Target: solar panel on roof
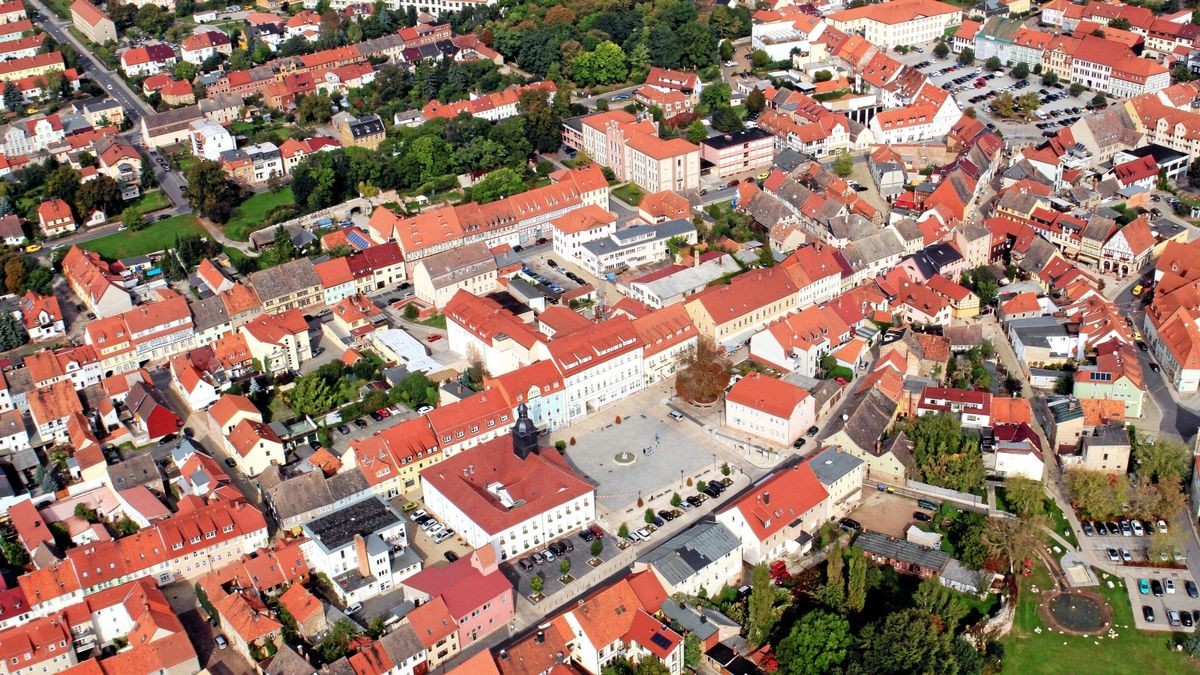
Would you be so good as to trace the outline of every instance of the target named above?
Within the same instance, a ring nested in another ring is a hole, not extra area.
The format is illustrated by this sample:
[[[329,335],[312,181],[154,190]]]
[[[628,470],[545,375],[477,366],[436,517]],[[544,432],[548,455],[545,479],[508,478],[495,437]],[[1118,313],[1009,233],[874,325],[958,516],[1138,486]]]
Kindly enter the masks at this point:
[[[362,235],[355,231],[353,231],[347,234],[347,240],[357,248],[362,249],[370,248],[371,244]]]
[[[660,633],[656,632],[651,638],[651,642],[662,649],[669,649],[671,645],[671,641],[666,637]]]

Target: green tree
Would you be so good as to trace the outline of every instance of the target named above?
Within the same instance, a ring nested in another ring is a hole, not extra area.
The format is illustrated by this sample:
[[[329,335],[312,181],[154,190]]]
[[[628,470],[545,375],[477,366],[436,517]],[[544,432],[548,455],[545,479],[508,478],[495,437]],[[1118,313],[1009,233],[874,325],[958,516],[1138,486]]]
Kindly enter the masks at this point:
[[[53,292],[54,272],[44,267],[38,266],[29,272],[24,285],[24,290],[31,290],[42,295],[48,295]]]
[[[174,74],[177,79],[190,82],[196,77],[197,71],[197,66],[194,64],[187,61],[181,61],[174,67]]]
[[[753,114],[761,113],[765,106],[765,96],[759,87],[753,88],[744,101],[744,105],[747,111]]]
[[[737,132],[742,130],[743,126],[742,122],[731,106],[719,106],[712,111],[711,120],[712,125],[715,130],[727,133]]]
[[[1166,480],[1181,480],[1190,475],[1191,453],[1182,443],[1164,438],[1153,440],[1144,440],[1138,439],[1134,451],[1134,465],[1140,478],[1160,482]]]
[[[488,174],[471,188],[471,195],[474,201],[481,203],[486,203],[498,200],[525,191],[525,186],[521,176],[511,168],[503,167]]]
[[[121,221],[125,227],[131,231],[139,231],[145,228],[146,224],[146,220],[139,210],[131,207],[124,210],[121,215]]]
[[[685,137],[689,141],[698,144],[708,138],[708,132],[707,128],[700,119],[696,119],[688,126]]]
[[[6,80],[4,85],[3,94],[3,102],[5,110],[14,111],[19,111],[23,103],[23,98],[19,89],[13,80]]]
[[[1106,519],[1121,513],[1121,507],[1126,501],[1129,487],[1124,475],[1111,480],[1108,473],[1077,468],[1072,468],[1064,473],[1067,494],[1071,502],[1084,517],[1100,519]]]
[[[1091,100],[1089,105],[1094,108],[1103,108],[1107,106],[1107,95],[1103,92],[1098,92]]]
[[[758,646],[767,641],[778,617],[774,608],[775,594],[773,583],[767,565],[761,563],[753,568],[751,578],[751,592],[748,599],[747,616],[747,640],[754,646]]]
[[[699,664],[702,653],[702,646],[699,638],[695,632],[688,632],[684,641],[684,662],[687,667],[694,668]]]
[[[981,489],[986,473],[979,448],[978,436],[964,434],[958,420],[949,414],[923,415],[917,419],[910,436],[914,447],[913,454],[921,480],[943,487],[969,492]]]
[[[590,552],[592,557],[598,557],[601,553],[603,549],[603,545],[602,540],[596,539],[591,542],[590,548]]]
[[[0,539],[0,551],[10,566],[17,568],[23,567],[29,563],[29,558],[25,549],[21,544],[6,537]]]
[[[1003,64],[1000,59],[996,56],[992,56],[987,59],[985,63],[985,68],[990,71],[998,71],[1003,68]]]
[[[64,165],[56,169],[45,178],[45,194],[47,198],[58,198],[73,206],[76,200],[76,196],[80,188],[81,182],[79,173],[69,166]]]
[[[320,641],[314,648],[316,652],[324,663],[331,663],[345,656],[348,652],[352,641],[359,633],[354,624],[347,620],[339,620],[329,631],[325,638]]]
[[[287,230],[281,225],[276,227],[273,236],[273,242],[260,258],[260,264],[263,269],[280,265],[295,259],[299,254]]]
[[[629,529],[627,523],[623,523],[619,526],[617,535],[619,539],[628,539],[629,535]]]
[[[409,321],[415,321],[419,316],[419,309],[415,304],[411,303],[405,305],[403,314],[404,318]]]
[[[29,341],[29,336],[21,322],[11,314],[3,312],[0,316],[0,351],[7,351],[25,344]]]
[[[574,81],[585,87],[600,84],[605,84],[624,81],[628,75],[628,68],[626,56],[621,47],[612,41],[607,40],[597,45],[595,49],[589,52],[585,52],[577,56],[572,63],[572,74]]]
[[[638,663],[634,673],[637,675],[670,675],[670,671],[661,660],[652,656],[648,656],[642,658]]]
[[[847,177],[853,172],[854,160],[852,155],[845,149],[841,149],[836,154],[833,163],[833,172],[840,177]]]
[[[1108,27],[1115,29],[1128,31],[1131,26],[1129,19],[1123,17],[1119,17],[1109,21]]]
[[[300,97],[297,102],[295,114],[297,123],[304,125],[321,124],[328,122],[332,116],[332,100],[328,95],[320,94],[307,94]]]
[[[728,39],[726,39],[721,41],[719,48],[720,52],[720,57],[723,62],[727,62],[732,60],[734,56],[734,44]]]
[[[957,62],[962,65],[969,65],[973,63],[975,59],[975,54],[973,49],[969,48],[964,48],[957,58]]]
[[[76,207],[80,216],[86,218],[96,211],[103,212],[106,217],[114,215],[121,209],[123,202],[120,185],[108,175],[101,175],[81,185],[76,195]]]
[[[544,587],[544,580],[540,573],[535,573],[530,580],[530,586],[533,593],[540,594]]]
[[[721,81],[717,81],[705,85],[700,96],[701,104],[707,107],[711,110],[716,108],[730,105],[732,93],[729,85]]]
[[[95,510],[82,503],[76,503],[73,513],[76,517],[80,518],[90,523],[96,523],[98,520],[98,516]]]
[[[913,596],[913,603],[917,608],[927,612],[939,618],[946,631],[950,633],[956,632],[958,624],[967,615],[967,608],[956,592],[944,586],[935,579],[926,579],[921,582]]]
[[[324,379],[315,373],[307,373],[296,380],[295,387],[287,393],[289,407],[297,413],[307,415],[314,415],[326,412],[333,408],[336,403],[336,396],[335,392]]]
[[[1005,119],[1010,118],[1014,115],[1016,106],[1014,98],[1010,92],[1005,91],[997,95],[993,102],[997,115]]]
[[[571,561],[569,557],[565,557],[561,560],[559,568],[561,575],[565,576],[569,574],[571,570]]]
[[[124,518],[119,519],[114,526],[118,538],[129,536],[138,532],[140,529],[139,525],[135,522],[128,518]]]
[[[813,610],[804,614],[793,625],[788,635],[781,640],[776,649],[776,657],[783,675],[820,675],[838,670],[846,660],[853,642],[848,621],[839,615],[821,610]]]
[[[1040,514],[1044,512],[1046,493],[1042,483],[1022,476],[1017,476],[1006,479],[1005,484],[1005,500],[1012,508],[1014,513],[1021,518]]]
[[[1018,80],[1026,79],[1030,73],[1029,66],[1023,62],[1019,62],[1011,69],[1010,74],[1012,77]]]
[[[647,508],[644,514],[644,522],[647,524],[652,524],[657,516],[652,508]]]
[[[943,673],[949,675],[957,673],[957,665],[951,646],[951,638],[935,625],[929,613],[919,609],[909,608],[892,613],[862,629],[856,642],[858,648],[855,652],[855,666],[860,669],[851,672],[864,672],[898,674],[905,673]]]
[[[821,69],[815,72],[812,79],[816,82],[827,82],[832,80],[833,74],[828,70]]]
[[[1025,119],[1029,119],[1038,109],[1040,105],[1040,100],[1037,93],[1031,91],[1021,95],[1018,99],[1017,103],[1022,115]]]
[[[855,549],[851,549],[852,553],[849,560],[849,574],[847,584],[846,600],[847,608],[853,612],[861,612],[865,605],[867,590],[867,562],[863,555],[855,553]]]
[[[950,51],[949,47],[944,42],[938,42],[935,46],[933,50],[933,54],[938,58],[944,58],[949,55]]]
[[[674,492],[672,496],[670,502],[673,507],[678,508],[681,504],[683,500],[681,496],[678,492]]]
[[[184,190],[184,196],[195,210],[205,217],[218,223],[225,223],[230,219],[236,206],[240,202],[241,190],[228,177],[217,162],[203,159],[188,167],[185,171],[187,186]]]
[[[751,64],[753,68],[758,69],[767,67],[771,62],[770,56],[765,50],[754,50],[751,55]]]

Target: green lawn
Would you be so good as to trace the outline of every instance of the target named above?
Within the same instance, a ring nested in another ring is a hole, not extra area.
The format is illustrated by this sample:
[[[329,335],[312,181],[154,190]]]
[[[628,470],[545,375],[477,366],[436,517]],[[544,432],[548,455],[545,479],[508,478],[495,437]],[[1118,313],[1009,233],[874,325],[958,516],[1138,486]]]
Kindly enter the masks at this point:
[[[1072,544],[1078,545],[1076,535],[1070,525],[1061,509],[1053,499],[1047,497],[1046,502],[1046,510],[1050,523],[1050,527],[1058,534]]]
[[[1099,590],[1113,607],[1113,624],[1118,635],[1115,639],[1061,635],[1048,632],[1038,611],[1040,596],[1028,590],[1035,583],[1041,591],[1053,587],[1048,573],[1039,560],[1032,577],[1020,577],[1021,595],[1012,632],[1004,641],[1005,651],[1002,672],[1024,675],[1034,674],[1085,673],[1092,675],[1121,675],[1132,672],[1163,673],[1196,672],[1199,663],[1170,649],[1184,638],[1182,633],[1144,632],[1133,629],[1133,612],[1124,587],[1116,577],[1111,577],[1115,587],[1110,589],[1102,576]],[[1042,634],[1035,633],[1034,628],[1042,628]]]
[[[231,246],[223,247],[223,252],[229,257],[230,261],[237,268],[244,260],[253,259],[251,256],[247,256],[244,252],[237,248]]]
[[[250,233],[264,227],[266,213],[276,206],[294,204],[295,200],[290,186],[276,192],[266,192],[255,194],[238,206],[232,219],[222,227],[227,236],[238,241],[247,241]]]
[[[172,206],[172,203],[162,190],[156,190],[151,192],[146,192],[142,196],[127,207],[134,209],[144,215]]]
[[[447,328],[446,316],[438,314],[426,319],[417,322],[423,325],[444,330]]]
[[[611,191],[613,195],[632,206],[638,206],[645,195],[642,190],[632,183],[628,183]]]
[[[204,231],[192,214],[184,214],[154,223],[139,232],[130,231],[115,233],[83,243],[82,248],[96,252],[108,259],[115,259],[151,253],[164,250],[173,247],[177,234],[192,233],[203,235]]]

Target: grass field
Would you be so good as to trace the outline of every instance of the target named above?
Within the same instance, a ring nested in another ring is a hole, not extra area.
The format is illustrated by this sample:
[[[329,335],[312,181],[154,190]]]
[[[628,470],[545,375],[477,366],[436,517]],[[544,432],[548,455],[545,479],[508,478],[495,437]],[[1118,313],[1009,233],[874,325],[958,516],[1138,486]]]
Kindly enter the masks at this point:
[[[192,214],[185,214],[154,223],[139,232],[123,232],[115,233],[81,244],[82,248],[96,252],[108,259],[116,259],[145,254],[164,250],[173,246],[177,235],[187,233],[203,234],[203,230]]]
[[[1037,609],[1041,596],[1028,590],[1034,585],[1043,591],[1054,586],[1049,574],[1040,561],[1035,566],[1033,577],[1020,577],[1021,594],[1012,633],[1004,640],[1005,652],[1002,672],[1017,675],[1075,673],[1085,672],[1089,675],[1118,675],[1133,672],[1164,673],[1196,672],[1200,664],[1182,654],[1171,651],[1176,643],[1182,641],[1183,634],[1138,631],[1133,626],[1133,613],[1124,585],[1115,577],[1109,577],[1114,583],[1114,588],[1109,588],[1103,575],[1099,589],[1113,608],[1113,625],[1118,637],[1112,639],[1063,635],[1048,632]],[[1036,627],[1042,630],[1040,634],[1035,632]]]
[[[145,193],[137,200],[131,204],[128,208],[135,209],[143,215],[172,206],[172,203],[162,190],[157,190]]]
[[[232,219],[222,227],[227,236],[238,241],[247,241],[250,233],[264,227],[265,216],[268,211],[276,206],[294,204],[295,200],[290,186],[275,192],[265,192],[253,195],[237,208]]]
[[[642,190],[632,183],[628,183],[611,191],[613,195],[632,206],[638,206],[644,195]]]

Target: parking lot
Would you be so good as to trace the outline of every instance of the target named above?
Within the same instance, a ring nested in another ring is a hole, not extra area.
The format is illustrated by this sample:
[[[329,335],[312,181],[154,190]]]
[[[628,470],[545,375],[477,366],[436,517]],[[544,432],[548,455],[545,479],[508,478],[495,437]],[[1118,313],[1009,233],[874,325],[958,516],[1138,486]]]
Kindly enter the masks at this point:
[[[904,539],[907,528],[916,522],[912,516],[919,510],[916,499],[871,489],[865,491],[860,505],[851,512],[849,517],[859,522],[865,530],[880,532],[896,538]]]
[[[501,568],[512,583],[519,595],[526,596],[532,594],[531,581],[534,575],[540,575],[543,579],[542,595],[549,596],[565,587],[559,578],[563,576],[561,566],[564,559],[570,559],[570,576],[578,579],[593,569],[587,561],[592,558],[591,551],[592,543],[585,541],[577,532],[554,541],[570,544],[573,549],[562,556],[552,554],[553,560],[545,558],[546,547],[539,547],[537,552],[542,562],[536,562],[533,551],[516,560],[510,560],[502,564]],[[608,561],[621,553],[614,535],[604,531],[600,540],[602,548],[598,557],[601,561]],[[527,560],[531,568],[526,569],[520,564],[520,560]]]
[[[1087,535],[1086,530],[1081,538],[1081,545],[1096,550],[1100,559],[1107,559],[1111,564],[1135,565],[1148,563],[1148,549],[1157,530],[1153,523],[1144,523],[1141,535],[1136,534],[1131,521],[1114,522],[1105,524],[1105,535],[1096,530],[1094,535]],[[1153,561],[1157,564],[1167,564],[1171,559]],[[1183,564],[1182,550],[1180,551],[1178,563]],[[1117,533],[1113,533],[1110,526],[1118,526]],[[1128,528],[1121,526],[1128,523]]]
[[[1136,574],[1124,575],[1137,628],[1147,630],[1193,631],[1196,627],[1185,625],[1182,615],[1185,611],[1193,624],[1200,622],[1200,599],[1189,596],[1186,584],[1190,580],[1187,570],[1168,570],[1157,568],[1144,568]],[[1180,624],[1172,625],[1168,615],[1168,610],[1174,610],[1180,614]],[[1153,622],[1146,621],[1145,607],[1150,607],[1153,613]],[[1173,590],[1168,590],[1166,585],[1169,580],[1173,586]],[[1147,582],[1143,587],[1141,581]]]
[[[954,54],[940,60],[927,50],[925,54],[912,53],[893,56],[905,64],[915,67],[930,78],[932,82],[953,95],[962,110],[974,107],[978,119],[993,129],[1002,131],[1006,138],[1039,138],[1052,135],[1060,128],[1072,124],[1088,112],[1085,107],[1095,94],[1087,91],[1077,97],[1070,94],[1068,89],[1069,83],[1060,82],[1053,86],[1043,85],[1041,75],[1031,73],[1020,81],[1008,74],[1009,69],[993,72],[988,71],[981,60],[966,66],[959,65]],[[1040,104],[1038,110],[1046,119],[1032,118],[1028,123],[1015,118],[1004,119],[991,112],[990,106],[1002,91],[1007,91],[1016,99],[1030,91],[1038,93]]]

